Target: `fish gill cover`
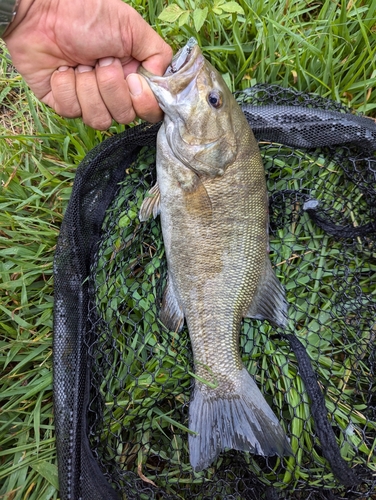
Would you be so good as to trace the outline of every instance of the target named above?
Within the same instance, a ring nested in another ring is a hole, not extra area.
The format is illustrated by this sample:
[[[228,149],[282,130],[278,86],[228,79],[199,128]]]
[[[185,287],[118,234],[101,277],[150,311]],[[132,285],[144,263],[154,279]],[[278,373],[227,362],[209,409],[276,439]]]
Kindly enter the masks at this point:
[[[188,447],[188,410],[192,386],[193,360],[187,328],[178,334],[167,330],[158,318],[166,276],[166,264],[159,219],[140,223],[138,213],[146,192],[155,184],[155,141],[158,125],[136,127],[107,140],[90,152],[79,168],[61,232],[55,258],[54,392],[61,499],[183,499],[370,498],[376,493],[376,396],[375,392],[376,286],[376,125],[371,121],[354,115],[336,103],[315,96],[273,86],[257,86],[236,95],[259,142],[265,168],[269,198],[271,259],[275,272],[285,288],[289,305],[287,329],[274,329],[267,321],[244,319],[240,339],[242,361],[264,395],[290,439],[293,457],[264,457],[232,450],[222,453],[209,468],[195,473],[190,466]]]

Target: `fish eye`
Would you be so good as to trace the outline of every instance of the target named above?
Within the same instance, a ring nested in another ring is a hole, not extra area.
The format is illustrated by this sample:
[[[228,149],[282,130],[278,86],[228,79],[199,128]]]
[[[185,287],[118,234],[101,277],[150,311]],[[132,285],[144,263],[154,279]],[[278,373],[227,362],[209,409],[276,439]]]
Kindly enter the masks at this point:
[[[221,92],[217,90],[213,90],[208,93],[207,99],[209,103],[212,107],[217,109],[221,107],[223,103],[223,97]]]

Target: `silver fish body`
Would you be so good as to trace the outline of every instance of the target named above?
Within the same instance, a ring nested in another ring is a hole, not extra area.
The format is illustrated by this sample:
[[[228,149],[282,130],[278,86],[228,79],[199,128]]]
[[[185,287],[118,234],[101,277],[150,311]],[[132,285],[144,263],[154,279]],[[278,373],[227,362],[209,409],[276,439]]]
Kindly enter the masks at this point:
[[[161,319],[168,328],[179,331],[186,319],[193,350],[195,370],[195,385],[189,411],[189,427],[197,434],[189,436],[190,462],[195,471],[207,468],[223,449],[232,448],[267,456],[292,454],[290,445],[280,424],[251,377],[243,366],[239,352],[239,335],[241,322],[244,317],[267,319],[278,327],[286,324],[286,303],[283,289],[273,272],[268,254],[268,204],[264,170],[257,143],[240,108],[220,75],[203,56],[197,44],[190,40],[185,48],[176,56],[164,76],[158,77],[142,70],[166,115],[157,139],[157,182],[141,207],[140,220],[160,214],[168,268],[168,280],[162,304]]]

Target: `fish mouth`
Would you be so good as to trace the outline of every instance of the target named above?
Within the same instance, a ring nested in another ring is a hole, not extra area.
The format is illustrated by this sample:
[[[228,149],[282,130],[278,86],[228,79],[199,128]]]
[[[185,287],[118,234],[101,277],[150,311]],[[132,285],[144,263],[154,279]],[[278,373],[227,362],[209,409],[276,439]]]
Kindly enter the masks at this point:
[[[197,40],[192,37],[183,48],[178,51],[173,58],[170,64],[162,76],[154,75],[141,66],[138,69],[138,73],[142,75],[146,79],[158,100],[159,94],[158,88],[167,90],[170,93],[176,95],[184,89],[195,77],[205,60],[198,45]]]
[[[193,48],[198,45],[196,39],[193,37],[189,39],[186,45],[182,48],[174,55],[171,63],[166,70],[163,76],[168,76],[176,73],[186,65],[190,60]]]

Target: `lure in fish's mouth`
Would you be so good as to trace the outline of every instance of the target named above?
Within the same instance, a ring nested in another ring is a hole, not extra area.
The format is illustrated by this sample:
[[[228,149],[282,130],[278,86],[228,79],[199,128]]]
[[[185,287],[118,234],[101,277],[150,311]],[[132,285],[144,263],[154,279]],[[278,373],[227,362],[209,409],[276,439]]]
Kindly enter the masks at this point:
[[[195,38],[190,38],[186,45],[176,53],[163,76],[154,75],[141,66],[138,69],[139,74],[145,77],[157,98],[158,100],[158,87],[166,90],[176,95],[189,84],[189,83],[197,74],[201,66],[204,64],[205,60]]]
[[[189,60],[193,49],[197,44],[197,40],[193,37],[188,40],[186,45],[175,54],[170,65],[168,67],[166,71],[163,76],[168,76],[174,74],[180,70]]]

